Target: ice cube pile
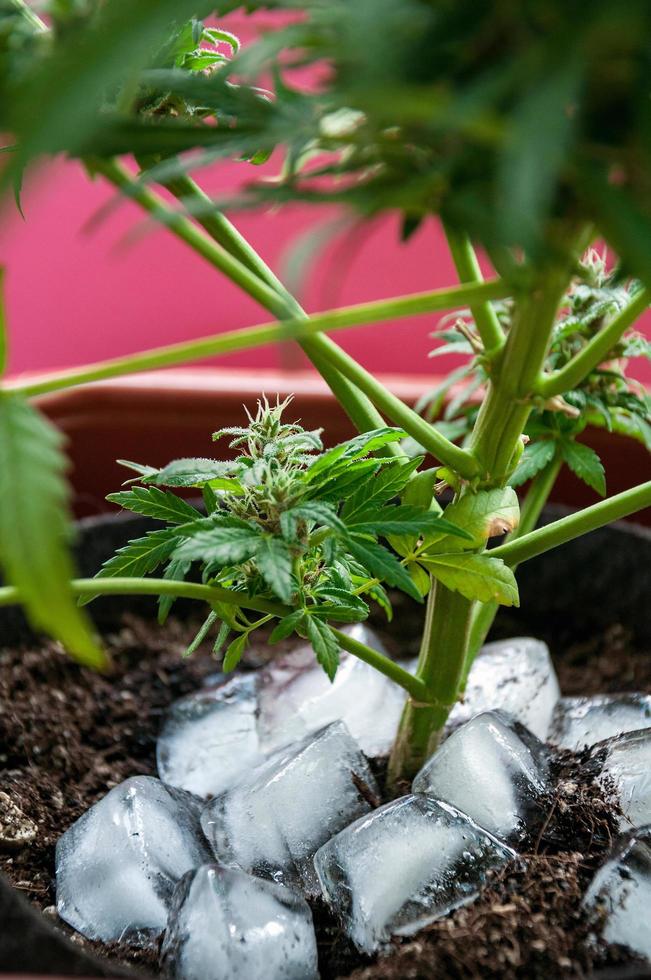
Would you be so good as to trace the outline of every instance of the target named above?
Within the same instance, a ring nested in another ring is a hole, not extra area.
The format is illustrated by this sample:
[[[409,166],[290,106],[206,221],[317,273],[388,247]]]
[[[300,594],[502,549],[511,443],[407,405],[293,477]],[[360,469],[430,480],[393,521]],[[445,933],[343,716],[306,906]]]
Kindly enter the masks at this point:
[[[416,776],[412,785],[413,792],[423,794],[448,803],[466,814],[479,825],[500,839],[514,844],[521,840],[541,823],[548,807],[551,784],[548,774],[549,754],[543,743],[512,718],[500,710],[481,713],[454,731]]]
[[[541,741],[552,736],[558,745],[594,745],[592,764],[622,807],[622,828],[639,827],[619,844],[586,895],[586,907],[601,914],[598,927],[607,941],[632,943],[643,904],[651,898],[651,877],[648,873],[651,825],[651,698],[641,695],[562,700],[546,645],[524,638],[486,645],[472,667],[465,696],[451,714],[444,741],[415,777],[411,794],[379,807],[379,792],[366,757],[386,755],[396,732],[405,696],[392,682],[354,657],[345,655],[333,685],[315,663],[312,651],[301,648],[266,667],[201,690],[173,704],[157,745],[159,779],[141,776],[126,780],[93,806],[59,840],[56,857],[57,905],[61,917],[89,938],[144,944],[165,932],[162,950],[168,973],[178,980],[316,980],[316,938],[307,900],[322,895],[359,951],[372,954],[394,935],[407,935],[477,897],[488,876],[528,847],[545,818],[554,792],[550,762],[553,751]],[[355,638],[381,649],[381,643],[366,627],[355,626]]]
[[[221,862],[285,884],[301,887],[306,894],[317,895],[319,891],[313,861],[316,850],[339,831],[371,810],[369,799],[377,798],[378,789],[365,757],[343,723],[335,722],[317,733],[273,754],[224,794],[209,802],[203,810],[201,822],[214,853]]]

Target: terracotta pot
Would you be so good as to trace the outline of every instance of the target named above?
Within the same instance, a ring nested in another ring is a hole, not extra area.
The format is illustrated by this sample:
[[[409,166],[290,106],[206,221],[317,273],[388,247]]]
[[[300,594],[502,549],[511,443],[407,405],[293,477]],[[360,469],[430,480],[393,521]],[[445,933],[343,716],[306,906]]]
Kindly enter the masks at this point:
[[[270,397],[294,395],[293,417],[300,418],[306,428],[322,428],[329,445],[353,435],[352,425],[322,380],[312,372],[276,372],[233,369],[195,368],[143,374],[73,389],[41,398],[39,404],[68,437],[76,516],[102,513],[109,509],[104,498],[125,479],[125,470],[115,462],[119,457],[159,466],[178,456],[211,456],[214,452],[210,433],[223,426],[243,423],[243,405],[252,406],[263,392]],[[619,492],[651,476],[650,456],[640,443],[594,428],[584,438],[600,454],[606,470],[609,494]],[[381,378],[391,390],[411,405],[441,379],[434,376],[388,375]],[[596,495],[566,470],[558,480],[551,500],[574,507],[597,501]],[[635,519],[651,525],[651,510]]]

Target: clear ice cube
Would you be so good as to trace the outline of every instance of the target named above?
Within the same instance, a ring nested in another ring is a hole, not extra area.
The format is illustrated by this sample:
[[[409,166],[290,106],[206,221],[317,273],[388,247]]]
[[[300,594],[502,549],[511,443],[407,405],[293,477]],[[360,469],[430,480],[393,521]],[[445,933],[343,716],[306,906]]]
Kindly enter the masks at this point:
[[[257,731],[257,693],[259,678],[254,673],[236,675],[226,683],[213,688],[205,688],[173,703],[157,743],[157,764],[160,778],[170,785],[184,789],[203,797],[222,793],[238,780],[240,776],[263,759]]]
[[[602,763],[600,779],[606,791],[614,791],[621,810],[619,821],[621,829],[625,830],[651,824],[651,727],[617,736],[595,746],[594,753]]]
[[[478,713],[489,710],[500,709],[510,714],[540,739],[546,739],[554,708],[560,695],[558,682],[546,644],[532,638],[523,637],[488,643],[481,649],[471,668],[463,701],[456,704],[448,720],[448,732],[462,724]]]
[[[168,787],[153,777],[139,776],[128,779],[117,786],[79,818],[60,838],[56,847],[57,910],[61,918],[89,939],[108,941],[124,940],[142,945],[164,930],[170,900],[175,885],[186,872],[211,858],[199,825],[199,801],[185,792]]]
[[[364,794],[373,796],[377,790],[373,777],[359,748],[341,722],[336,722],[320,732],[276,753],[223,795],[207,804],[201,816],[202,827],[219,861],[272,879],[280,883],[301,886],[307,893],[318,894],[318,885],[312,860],[315,851],[337,832],[371,808]]]
[[[548,777],[548,754],[543,744],[524,727],[501,711],[483,712],[455,730],[427,762],[414,779],[412,787],[414,793],[421,793],[446,802],[466,814],[476,823],[495,836],[510,843],[518,843],[544,818],[546,795],[551,787]]]
[[[351,939],[362,952],[372,952],[394,935],[409,935],[430,922],[477,897],[488,870],[500,866],[514,856],[514,852],[473,823],[463,814],[446,804],[421,795],[408,795],[385,805],[343,830],[320,848],[314,861],[325,899],[341,920]]]
[[[582,697],[562,698],[556,707],[549,735],[550,741],[565,749],[579,750],[615,736],[645,728],[651,727],[651,695],[636,693],[619,694]]]
[[[644,827],[620,838],[604,865],[598,870],[589,887],[584,899],[584,906],[593,917],[595,928],[606,942],[628,947],[639,955],[651,958],[651,929],[649,925],[649,910],[651,906],[651,827]]]
[[[169,976],[176,980],[318,980],[317,947],[310,908],[302,897],[284,886],[253,877],[240,871],[209,864],[185,875],[175,891],[161,954]]]
[[[322,668],[317,664],[311,647],[303,646],[292,653],[271,663],[262,673],[259,702],[260,708],[259,728],[261,740],[267,750],[288,744],[337,720],[342,720],[367,756],[380,756],[388,753],[395,737],[406,696],[404,690],[378,671],[354,656],[342,651],[341,660],[334,682],[330,682]],[[347,631],[352,637],[381,652],[386,652],[376,634],[363,624],[356,624]]]

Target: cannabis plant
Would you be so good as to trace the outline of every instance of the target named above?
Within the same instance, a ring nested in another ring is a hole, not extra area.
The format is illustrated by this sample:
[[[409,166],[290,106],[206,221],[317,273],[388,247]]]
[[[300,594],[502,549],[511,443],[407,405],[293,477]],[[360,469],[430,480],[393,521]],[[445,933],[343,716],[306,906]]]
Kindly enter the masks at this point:
[[[587,425],[603,426],[651,446],[648,396],[626,377],[626,360],[650,352],[634,324],[651,302],[651,112],[648,53],[651,10],[644,0],[582,4],[558,0],[496,3],[436,0],[282,0],[244,5],[249,12],[268,5],[301,14],[243,51],[218,19],[240,4],[191,1],[47,0],[39,13],[21,0],[0,0],[0,130],[11,135],[1,184],[18,198],[24,169],[43,155],[65,152],[127,196],[268,311],[271,322],[81,368],[25,384],[6,384],[0,396],[0,560],[10,584],[0,592],[0,603],[21,602],[34,625],[56,635],[77,658],[99,666],[104,656],[79,603],[107,593],[158,595],[161,622],[179,595],[205,602],[207,617],[194,645],[210,634],[227,670],[235,668],[256,628],[271,630],[271,643],[294,634],[308,640],[331,678],[342,649],[369,662],[409,694],[391,761],[392,777],[410,776],[435,745],[499,604],[518,604],[517,564],[651,504],[651,482],[607,498],[604,467],[582,437]],[[119,551],[93,580],[74,580],[67,550],[65,463],[58,437],[29,399],[73,385],[291,339],[300,344],[360,433],[346,443],[323,450],[321,432],[306,432],[293,420],[291,406],[261,402],[244,427],[215,434],[229,440],[235,459],[177,459],[161,469],[129,462],[137,477],[109,500],[163,524]],[[460,285],[309,315],[191,174],[214,159],[235,158],[251,168],[277,150],[283,156],[277,180],[253,181],[230,207],[290,201],[341,202],[365,218],[389,209],[401,213],[403,238],[435,214],[443,222]],[[463,353],[468,361],[412,410],[328,336],[338,329],[438,311],[446,314],[437,333],[443,351]],[[374,602],[390,616],[394,588],[427,607],[416,675],[349,636],[341,625],[365,620]],[[538,518],[563,464],[605,499],[537,530]],[[306,91],[291,85],[291,70],[311,64],[327,67],[320,87]],[[488,254],[496,276],[484,282],[473,246]]]

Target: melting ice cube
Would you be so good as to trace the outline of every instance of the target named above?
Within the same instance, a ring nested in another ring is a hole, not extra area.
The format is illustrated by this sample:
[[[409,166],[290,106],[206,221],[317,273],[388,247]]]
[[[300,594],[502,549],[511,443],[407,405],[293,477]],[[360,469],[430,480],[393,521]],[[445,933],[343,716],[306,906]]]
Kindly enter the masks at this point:
[[[319,891],[312,860],[315,850],[337,832],[371,808],[364,794],[376,794],[374,779],[358,746],[341,722],[336,722],[320,732],[274,754],[229,791],[207,804],[201,818],[203,828],[219,861],[258,874],[270,877],[283,884],[295,884],[314,894]]]
[[[257,730],[257,691],[259,680],[257,674],[237,674],[225,684],[212,688],[205,688],[173,703],[157,743],[157,761],[160,778],[167,783],[205,797],[223,792],[251,767],[262,760],[263,754],[260,748]]]
[[[301,896],[283,886],[251,876],[240,871],[207,864],[185,876],[175,891],[162,951],[168,975],[177,980],[317,980],[317,947],[310,908]]]
[[[649,925],[649,910],[651,906],[651,827],[644,827],[620,838],[604,865],[598,870],[584,898],[584,905],[593,915],[596,927],[606,942],[626,946],[638,954],[651,958],[651,929]]]
[[[383,806],[344,829],[318,850],[314,861],[325,899],[339,917],[353,942],[361,951],[372,952],[393,934],[407,935],[456,908],[476,898],[489,869],[502,865],[515,853],[449,805],[421,795],[409,795]]]
[[[388,753],[395,737],[406,696],[404,690],[372,667],[352,655],[342,652],[341,663],[332,684],[316,661],[311,647],[303,647],[271,664],[261,673],[259,735],[267,750],[286,744],[337,720],[342,720],[365,753],[370,756],[380,756]],[[362,624],[357,624],[348,631],[353,638],[384,653],[384,648],[375,633]]]
[[[546,738],[554,709],[560,695],[558,683],[546,643],[530,638],[514,638],[487,644],[480,651],[471,669],[463,702],[458,703],[451,713],[448,724],[448,730],[455,728],[480,712],[498,708],[510,714],[540,739]]]
[[[614,789],[621,810],[620,825],[623,830],[651,824],[651,727],[617,736],[595,746],[593,751],[596,757],[603,760],[603,766],[600,778],[606,789]]]
[[[125,940],[143,944],[164,929],[171,895],[178,880],[189,870],[210,859],[199,825],[199,801],[185,792],[167,787],[153,777],[139,776],[128,779],[114,788],[75,822],[58,841],[56,850],[57,909],[60,917],[88,938],[106,941]]]
[[[498,838],[514,843],[520,840],[540,822],[545,812],[545,797],[550,788],[547,772],[548,758],[545,746],[521,725],[502,712],[492,711],[479,714],[456,730],[450,736],[426,763],[414,779],[412,790],[444,801],[467,814],[473,821]]]
[[[635,693],[590,696],[588,697],[564,698],[559,702],[555,711],[549,735],[549,740],[565,749],[578,750],[615,736],[644,728],[651,727],[651,695]]]

